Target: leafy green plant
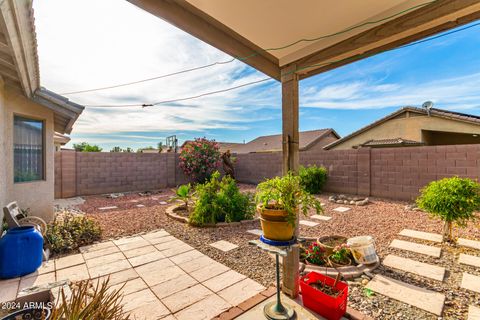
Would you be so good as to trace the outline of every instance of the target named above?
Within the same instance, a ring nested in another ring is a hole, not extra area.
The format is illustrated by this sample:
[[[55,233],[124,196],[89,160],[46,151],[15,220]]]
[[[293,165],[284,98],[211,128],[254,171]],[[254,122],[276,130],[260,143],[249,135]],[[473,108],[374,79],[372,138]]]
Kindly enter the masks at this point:
[[[75,320],[84,319],[101,320],[105,319],[118,320],[126,320],[130,319],[129,314],[124,311],[122,303],[123,297],[122,290],[124,285],[120,288],[116,290],[111,290],[109,284],[109,277],[101,283],[98,279],[96,286],[92,285],[91,281],[81,281],[72,285],[71,294],[68,298],[62,288],[61,295],[60,304],[54,307],[50,319],[53,320]]]
[[[68,212],[65,212],[55,218],[54,221],[47,226],[46,238],[52,252],[57,253],[67,252],[78,248],[79,247],[90,244],[100,239],[101,235],[101,229],[96,221],[82,215],[74,215]]]
[[[325,251],[324,247],[320,246],[317,242],[313,242],[305,251],[305,259],[309,262],[316,265],[325,265],[326,261]]]
[[[196,199],[193,211],[189,218],[190,224],[199,225],[221,222],[233,222],[252,218],[254,214],[254,206],[252,194],[242,194],[235,182],[230,176],[224,176],[220,181],[220,174],[217,170],[212,175],[209,181],[204,184],[198,184],[195,189]]]
[[[189,210],[188,204],[190,201],[192,197],[192,189],[190,184],[185,184],[187,185],[182,185],[177,188],[176,190],[171,190],[175,192],[175,196],[171,198],[171,201],[179,200],[183,202],[184,206],[187,211]]]
[[[480,184],[473,180],[466,178],[453,177],[431,182],[421,190],[421,195],[416,200],[418,207],[428,212],[433,216],[439,218],[444,221],[443,240],[453,242],[452,225],[454,223],[461,227],[465,227],[469,220],[475,219],[474,211],[480,210]]]
[[[86,142],[84,142],[77,144],[73,144],[75,151],[82,152],[101,152],[103,149],[96,145],[90,145],[90,144]]]
[[[196,139],[185,144],[182,148],[179,158],[179,165],[185,174],[197,182],[202,183],[209,180],[211,174],[220,164],[220,158],[219,145],[213,140],[209,140],[205,138],[196,138]]]
[[[300,182],[300,177],[290,172],[282,177],[277,177],[264,181],[257,186],[256,201],[261,208],[265,208],[281,210],[285,210],[287,213],[287,220],[289,224],[295,226],[298,209],[306,216],[309,209],[314,208],[317,214],[323,212],[323,208],[318,200],[304,189]]]
[[[341,263],[342,263],[348,260],[349,259],[350,251],[350,250],[347,244],[344,243],[335,247],[334,248],[332,253],[330,256],[330,260],[331,258],[334,262]]]
[[[327,180],[328,173],[326,168],[322,166],[319,167],[315,165],[310,166],[306,167],[301,166],[299,170],[300,183],[306,191],[312,194],[319,194],[322,190]]]

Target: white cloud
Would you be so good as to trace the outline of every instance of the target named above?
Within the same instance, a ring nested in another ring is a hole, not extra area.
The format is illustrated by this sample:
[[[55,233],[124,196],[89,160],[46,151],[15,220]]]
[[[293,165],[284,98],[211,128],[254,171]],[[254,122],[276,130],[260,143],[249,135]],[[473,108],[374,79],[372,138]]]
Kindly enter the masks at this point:
[[[392,107],[397,107],[409,105],[418,106],[429,99],[434,102],[439,106],[453,110],[470,109],[480,107],[480,93],[478,89],[480,86],[480,73],[476,73],[469,75],[449,78],[427,82],[423,82],[419,78],[418,83],[402,84],[389,84],[373,85],[366,82],[359,82],[348,85],[337,84],[320,89],[315,92],[311,88],[307,88],[309,94],[303,94],[301,100],[301,107],[309,107],[333,109],[370,109]]]

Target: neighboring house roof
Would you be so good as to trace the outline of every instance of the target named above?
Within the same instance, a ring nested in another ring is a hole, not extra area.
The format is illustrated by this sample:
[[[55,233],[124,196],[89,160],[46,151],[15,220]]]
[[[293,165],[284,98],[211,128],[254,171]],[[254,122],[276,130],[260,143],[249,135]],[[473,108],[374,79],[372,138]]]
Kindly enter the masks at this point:
[[[423,143],[418,141],[411,140],[399,138],[394,138],[396,139],[377,139],[379,140],[373,139],[368,141],[362,144],[361,145],[361,146],[366,147],[382,147],[387,146],[391,147],[392,146],[404,146],[409,145],[407,146],[416,145],[423,145]]]
[[[71,102],[67,99],[44,88],[40,88],[39,70],[36,35],[32,4],[32,0],[17,1],[11,0],[0,1],[0,74],[4,81],[5,85],[19,90],[28,98],[43,106],[53,110],[54,114],[55,126],[54,130],[61,133],[70,133],[73,124],[85,107]]]
[[[245,144],[238,149],[238,153],[268,152],[278,151],[282,150],[282,134],[276,134],[278,135],[261,136]],[[323,129],[299,132],[299,150],[305,150],[309,148],[318,142],[324,137],[331,133],[338,138],[341,138],[333,129],[329,128],[327,129]]]
[[[450,111],[436,108],[432,108],[428,111],[424,108],[420,108],[409,106],[402,108],[352,133],[340,139],[335,141],[324,147],[327,150],[348,140],[379,125],[385,122],[398,116],[403,113],[408,111],[417,113],[439,117],[447,119],[466,122],[480,125],[480,116],[473,115]]]
[[[71,140],[70,137],[67,136],[59,133],[58,132],[54,132],[54,143],[57,144],[64,145],[68,143]]]
[[[222,153],[227,151],[228,150],[233,153],[237,153],[237,150],[241,149],[245,144],[244,143],[240,143],[222,142],[217,142],[219,145],[219,149]]]

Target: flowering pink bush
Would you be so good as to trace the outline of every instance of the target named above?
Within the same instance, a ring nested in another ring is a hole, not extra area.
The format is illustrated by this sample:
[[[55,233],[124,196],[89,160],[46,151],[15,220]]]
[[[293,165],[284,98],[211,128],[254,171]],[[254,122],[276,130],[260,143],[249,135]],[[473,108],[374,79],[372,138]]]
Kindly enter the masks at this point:
[[[220,164],[220,158],[219,145],[213,140],[209,140],[205,138],[198,138],[184,145],[179,156],[180,162],[179,164],[185,174],[198,182],[203,182],[208,179],[211,174]]]

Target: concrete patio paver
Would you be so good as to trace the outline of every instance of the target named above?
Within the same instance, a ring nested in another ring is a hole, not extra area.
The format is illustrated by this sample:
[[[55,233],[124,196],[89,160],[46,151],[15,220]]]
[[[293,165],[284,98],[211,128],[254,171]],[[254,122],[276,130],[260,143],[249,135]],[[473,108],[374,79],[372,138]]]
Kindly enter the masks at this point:
[[[127,282],[127,281],[135,279],[139,277],[138,273],[132,268],[128,268],[130,269],[123,270],[118,272],[112,273],[106,276],[99,277],[96,281],[100,281],[101,282],[107,279],[108,277],[109,281],[109,285],[115,285],[121,283]]]
[[[170,236],[170,235],[167,231],[163,230],[159,230],[159,231],[149,233],[142,235],[143,238],[147,240],[157,239],[160,238],[168,236]]]
[[[179,320],[209,320],[223,312],[229,309],[231,305],[217,295],[211,295],[206,298],[174,314],[175,318]]]
[[[247,230],[246,232],[254,235],[261,236],[263,234],[262,230],[258,229],[249,229],[251,230]]]
[[[107,242],[103,242],[90,245],[81,247],[79,249],[80,252],[84,254],[96,251],[113,247],[115,247],[115,244],[111,241],[105,241]]]
[[[192,287],[185,289],[167,297],[161,300],[164,305],[173,313],[177,312],[193,304],[198,301],[202,300],[214,293],[208,289],[204,285],[199,284]]]
[[[87,267],[85,264],[83,264],[59,270],[56,271],[56,277],[57,281],[67,280],[74,281],[79,281],[89,279],[90,277]]]
[[[184,244],[183,242],[175,238],[173,240],[165,242],[161,242],[154,245],[157,250],[161,251],[165,250],[170,249],[176,246],[180,246]],[[161,237],[160,239],[156,239],[158,240],[162,239]]]
[[[464,254],[460,254],[458,263],[468,265],[472,266],[480,268],[480,257]]]
[[[462,278],[461,287],[465,289],[480,293],[480,276],[473,275],[468,273],[464,272]]]
[[[93,259],[99,257],[107,255],[118,252],[120,252],[120,250],[117,246],[112,243],[112,245],[113,246],[102,249],[91,251],[83,253],[83,256],[85,260]]]
[[[377,274],[367,285],[366,288],[383,295],[402,302],[416,307],[432,313],[438,316],[441,316],[445,300],[445,295],[419,287],[415,286],[393,279],[383,276]]]
[[[210,265],[216,263],[216,261],[207,256],[203,256],[194,259],[192,260],[184,263],[180,263],[179,266],[183,270],[188,273],[191,273],[195,271]]]
[[[87,267],[89,268],[93,268],[97,266],[103,265],[115,262],[120,260],[124,260],[125,258],[124,254],[121,252],[117,252],[111,254],[100,256],[93,259],[86,260]]]
[[[473,240],[461,238],[459,238],[457,242],[457,244],[463,246],[474,249],[480,250],[480,241]]]
[[[310,216],[310,218],[324,221],[328,221],[332,219],[332,217],[323,215],[314,215]]]
[[[16,298],[17,294],[19,288],[20,278],[16,278],[14,279],[4,280],[0,280],[0,302],[5,302],[13,300]]]
[[[157,299],[150,289],[147,289],[140,291],[124,296],[124,305],[125,311],[130,311],[131,316],[140,319],[160,319],[169,315],[170,315],[170,311]]]
[[[153,252],[138,256],[128,259],[131,265],[134,267],[140,266],[145,264],[159,260],[164,259],[165,257],[160,251],[157,251]]]
[[[105,207],[100,207],[97,209],[102,210],[111,210],[119,208],[116,206],[107,206]]]
[[[299,224],[302,225],[310,227],[313,227],[318,225],[319,223],[311,221],[305,220],[301,220],[300,219]]]
[[[56,281],[55,275],[55,271],[50,273],[43,274],[41,275],[31,276],[27,275],[21,278],[19,285],[18,291],[21,291],[27,288],[35,286],[39,286],[45,284],[51,283]]]
[[[94,278],[106,275],[113,273],[131,268],[131,267],[130,263],[126,260],[120,260],[104,265],[100,265],[89,269],[90,274],[91,278]]]
[[[203,281],[203,285],[214,292],[217,292],[234,284],[246,278],[247,277],[233,270],[230,270],[226,272],[212,278],[204,282]]]
[[[218,295],[223,299],[232,305],[235,306],[266,289],[265,287],[254,281],[248,278],[237,283],[218,292]]]
[[[147,284],[140,278],[135,278],[137,279],[134,279],[111,286],[110,285],[109,291],[119,290],[121,291],[123,295],[126,295],[143,290],[148,288]]]
[[[153,245],[148,245],[150,246],[146,246],[129,250],[125,251],[123,251],[123,253],[127,258],[131,258],[142,255],[158,251]]]
[[[122,251],[126,251],[151,245],[152,244],[143,238],[139,237],[140,238],[134,241],[122,244],[117,245],[120,250]]]
[[[205,256],[204,254],[197,250],[192,250],[177,255],[170,258],[171,261],[178,265],[188,262],[197,258],[199,258]]]
[[[342,207],[338,207],[332,210],[334,211],[343,213],[348,211],[352,209],[348,207],[344,207],[340,206]]]
[[[400,235],[413,238],[430,241],[438,243],[442,243],[442,235],[434,233],[423,232],[409,229],[404,229],[398,234]]]
[[[66,268],[77,265],[82,264],[85,262],[82,254],[72,254],[74,255],[69,255],[55,260],[55,266],[56,270]]]
[[[189,274],[198,281],[201,282],[205,281],[216,276],[229,270],[229,268],[224,265],[214,261],[214,262],[200,269],[194,271]]]
[[[468,319],[466,320],[480,320],[480,308],[472,305],[469,306]]]
[[[174,266],[161,267],[155,270],[147,269],[148,271],[139,268],[141,268],[150,265],[148,264],[136,268],[137,273],[138,273],[150,287],[175,278],[185,275],[185,272],[178,267]],[[149,264],[156,264],[165,260],[167,260],[163,259],[155,262]]]
[[[383,261],[383,265],[389,267],[397,269],[429,278],[440,281],[443,281],[445,273],[445,268],[438,266],[420,262],[415,260],[405,258],[390,254]]]
[[[238,245],[234,244],[224,240],[221,240],[210,244],[210,246],[211,246],[224,252],[227,252],[232,250],[238,248]]]
[[[395,239],[394,239],[390,245],[390,247],[400,249],[417,253],[439,258],[441,254],[441,248],[416,243],[412,242]]]
[[[167,257],[172,257],[179,254],[193,250],[194,250],[194,248],[186,244],[182,244],[182,245],[177,246],[164,250],[161,251],[164,256]]]
[[[160,299],[162,299],[180,291],[198,284],[200,283],[187,274],[185,274],[164,282],[163,282],[152,287],[151,288],[155,295]]]

